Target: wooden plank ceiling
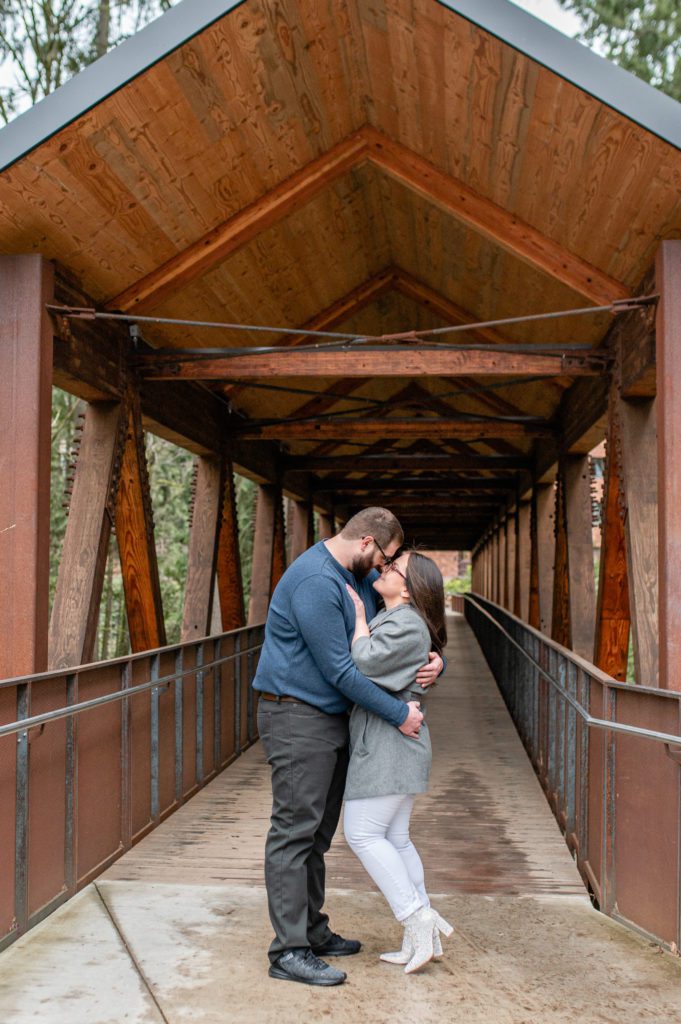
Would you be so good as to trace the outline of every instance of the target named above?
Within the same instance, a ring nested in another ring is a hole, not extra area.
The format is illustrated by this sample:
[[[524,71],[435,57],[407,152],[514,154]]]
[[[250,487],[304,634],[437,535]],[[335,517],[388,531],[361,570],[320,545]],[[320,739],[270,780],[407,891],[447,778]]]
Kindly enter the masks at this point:
[[[291,332],[271,336],[145,325],[144,339],[161,347],[301,345],[296,329],[306,326],[373,335],[600,304],[634,293],[652,261],[657,241],[681,233],[681,160],[678,151],[433,0],[249,0],[0,174],[0,251],[42,253],[66,267],[100,306],[168,317],[280,325]],[[297,420],[334,414],[372,420],[366,431],[320,420],[320,437],[276,435],[286,457],[316,456],[315,479],[340,479],[329,457],[358,488],[338,490],[342,508],[383,499],[403,513],[410,530],[429,543],[470,545],[508,497],[522,468],[500,468],[495,459],[512,456],[528,462],[575,376],[525,380],[526,375],[349,376],[353,352],[340,352],[332,375],[215,381],[241,419]],[[460,340],[548,345],[600,344],[612,319],[602,315],[478,331]],[[469,467],[430,469],[417,466],[418,456],[438,456],[472,457]],[[361,457],[404,453],[393,469],[363,468]],[[382,417],[424,421],[401,432],[375,426]],[[477,433],[465,416],[514,417]],[[379,490],[396,477],[405,490]],[[408,487],[418,475],[434,489]],[[453,421],[449,434],[432,421]],[[450,489],[473,479],[469,492]],[[516,421],[530,416],[535,428]]]

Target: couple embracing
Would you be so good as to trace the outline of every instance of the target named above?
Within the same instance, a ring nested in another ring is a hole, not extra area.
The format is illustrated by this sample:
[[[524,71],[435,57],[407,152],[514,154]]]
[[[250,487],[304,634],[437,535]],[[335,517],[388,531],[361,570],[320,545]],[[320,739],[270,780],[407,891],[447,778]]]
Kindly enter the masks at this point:
[[[412,973],[442,953],[440,932],[449,935],[452,929],[430,905],[421,860],[409,836],[409,822],[415,795],[426,790],[431,760],[430,739],[421,708],[425,690],[441,674],[446,636],[442,576],[432,560],[417,551],[402,550],[403,534],[397,518],[385,508],[361,510],[331,539],[314,544],[289,567],[274,591],[267,618],[265,640],[253,686],[259,692],[258,729],[272,774],[273,809],[264,857],[269,911],[275,935],[269,951],[271,977],[315,985],[338,985],[347,977],[324,959],[356,954],[361,942],[332,933],[323,909],[325,894],[325,855],[332,841],[345,800],[344,829],[346,840],[388,902],[395,917],[404,927],[402,949],[380,957]]]

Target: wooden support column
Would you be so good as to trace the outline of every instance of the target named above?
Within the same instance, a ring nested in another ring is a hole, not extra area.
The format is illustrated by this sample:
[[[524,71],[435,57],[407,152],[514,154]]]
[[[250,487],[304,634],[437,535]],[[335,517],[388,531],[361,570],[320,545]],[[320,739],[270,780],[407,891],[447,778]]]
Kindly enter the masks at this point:
[[[259,485],[256,506],[250,603],[249,602],[248,625],[254,625],[265,621],[271,592],[276,525],[276,503],[281,491],[274,485]]]
[[[48,644],[51,402],[52,358],[52,327],[44,305],[54,301],[53,267],[38,255],[21,256],[0,256],[0,480],[0,678],[43,671],[47,668]]]
[[[627,552],[631,623],[633,641],[636,684],[655,687],[659,685],[658,604],[658,509],[656,399],[639,402],[620,401],[618,407],[622,438],[622,481],[627,511],[625,527]]]
[[[163,646],[166,642],[158,568],[154,539],[154,530],[139,402],[137,394],[130,394],[127,399],[127,423],[116,502],[116,533],[122,573],[131,646],[133,653]]]
[[[304,502],[292,501],[291,506],[291,513],[292,517],[291,534],[292,539],[291,548],[291,561],[294,560],[310,546],[310,528],[313,511],[311,502]]]
[[[518,597],[519,603],[517,611],[514,607],[514,614],[528,623],[529,619],[530,564],[531,550],[531,501],[522,501],[519,508],[518,523],[517,557],[518,565],[518,580],[519,590]]]
[[[509,558],[508,529],[508,519],[506,516],[500,526],[500,596],[499,603],[504,607],[508,608],[509,604]]]
[[[223,483],[220,458],[203,456],[198,458],[196,465],[196,485],[189,539],[187,582],[185,592],[181,638],[184,642],[209,636],[215,587],[215,578],[222,506]]]
[[[514,613],[516,602],[515,595],[516,591],[517,569],[516,559],[517,539],[517,508],[507,515],[506,526],[507,568],[507,589],[506,606],[509,611]]]
[[[243,627],[246,623],[240,553],[238,524],[233,467],[231,461],[227,460],[224,465],[222,514],[218,544],[217,569],[217,579],[222,629],[228,631]]]
[[[550,636],[553,590],[553,568],[554,546],[553,521],[554,499],[554,485],[550,483],[543,483],[534,485],[532,497],[530,593],[529,616],[529,624]]]
[[[616,396],[613,388],[610,399],[601,534],[601,549],[594,654],[593,661],[602,670],[620,681],[626,680],[630,622],[623,496],[621,492],[620,441],[616,411]]]
[[[656,287],[660,294],[656,325],[658,464],[659,598],[659,683],[662,688],[681,690],[681,518],[681,463],[678,447],[681,436],[681,398],[678,392],[678,382],[681,378],[681,241],[663,241],[659,246],[656,262]]]
[[[102,590],[108,554],[119,467],[125,437],[126,417],[119,403],[97,402],[88,406],[84,418],[72,493],[49,630],[49,669],[55,669],[76,666],[93,660]]]
[[[273,549],[269,596],[273,593],[276,586],[286,569],[285,528],[283,502],[281,489],[277,487],[277,492],[275,496]]]
[[[564,464],[561,459],[556,483],[554,523],[555,538],[551,629],[551,638],[565,647],[570,647],[569,569],[567,541],[567,522],[565,502],[565,477]]]
[[[569,599],[570,646],[573,651],[587,660],[591,660],[594,643],[595,605],[595,590],[589,457],[585,455],[566,456],[563,465],[564,476],[567,552],[569,571]]]
[[[333,516],[322,513],[318,514],[319,532],[319,539],[323,540],[331,538],[334,534]]]

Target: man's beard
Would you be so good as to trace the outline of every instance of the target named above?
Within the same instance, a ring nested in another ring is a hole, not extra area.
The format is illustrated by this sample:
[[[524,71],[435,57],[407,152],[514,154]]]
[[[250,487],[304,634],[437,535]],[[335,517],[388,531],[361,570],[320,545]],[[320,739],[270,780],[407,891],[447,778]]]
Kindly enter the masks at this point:
[[[353,560],[350,566],[350,570],[357,580],[361,580],[366,578],[373,568],[373,555],[364,554],[356,556]]]

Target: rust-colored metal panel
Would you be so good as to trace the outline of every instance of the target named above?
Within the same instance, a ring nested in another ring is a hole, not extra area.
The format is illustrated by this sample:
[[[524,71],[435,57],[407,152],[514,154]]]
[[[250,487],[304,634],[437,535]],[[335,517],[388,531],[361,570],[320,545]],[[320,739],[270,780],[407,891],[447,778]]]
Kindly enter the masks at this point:
[[[29,915],[37,912],[59,893],[67,888],[65,868],[66,752],[67,724],[63,719],[29,732],[29,820],[28,903]],[[66,684],[63,678],[40,681],[32,685],[31,714],[35,715],[62,707],[66,702]]]
[[[163,817],[176,804],[175,787],[175,762],[176,744],[175,721],[175,684],[168,686],[164,685],[160,686],[159,705],[159,812]],[[159,676],[163,678],[175,672],[176,649],[171,649],[160,655],[158,670]]]
[[[681,773],[679,763],[669,757],[662,743],[617,734],[615,741],[614,839],[616,868],[615,877],[616,910],[619,914],[669,943],[678,942],[679,912],[679,823],[678,819]],[[679,709],[676,699],[664,700],[635,691],[631,693],[619,688],[616,701],[616,719],[639,727],[675,734],[679,733]]]
[[[115,852],[123,848],[127,830],[123,802],[129,757],[124,742],[124,714],[121,704],[117,702],[91,710],[78,716],[76,724],[78,759],[76,792],[77,838],[76,863],[79,883],[96,875],[98,867],[108,861]],[[94,668],[78,675],[78,698],[81,702],[119,690],[121,686],[121,668],[119,664]]]
[[[150,778],[151,772],[151,692],[145,692],[133,696],[129,699],[130,717],[130,807],[131,837],[134,842],[148,827],[152,819]],[[150,678],[150,659],[143,658],[132,662],[131,686],[147,682]]]
[[[235,691],[236,665],[235,660],[230,660],[220,666],[221,687],[220,744],[223,766],[233,757],[235,750],[234,719],[235,703],[234,695]],[[221,639],[221,657],[228,657],[233,654],[236,646],[236,638],[232,635]]]
[[[44,306],[53,300],[53,273],[51,265],[39,256],[4,256],[0,256],[0,455],[0,665],[0,679],[43,671],[47,665],[49,578],[51,390],[52,372],[52,327]]]
[[[183,679],[183,694],[182,703],[183,725],[182,793],[184,799],[196,790],[197,780],[196,762],[197,756],[197,734],[196,725],[197,703],[197,680],[193,670],[196,664],[196,646],[185,649],[184,660],[184,669],[187,673]]]

